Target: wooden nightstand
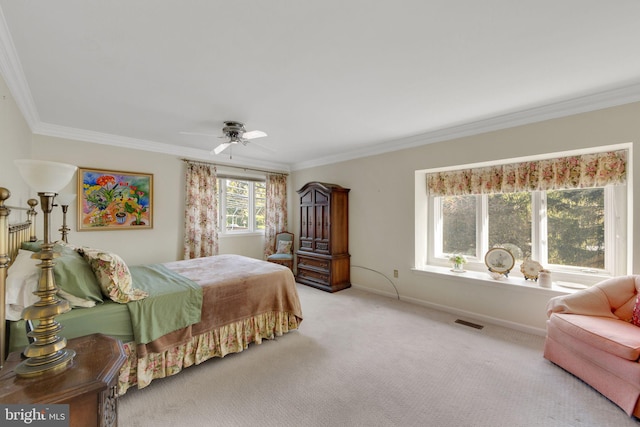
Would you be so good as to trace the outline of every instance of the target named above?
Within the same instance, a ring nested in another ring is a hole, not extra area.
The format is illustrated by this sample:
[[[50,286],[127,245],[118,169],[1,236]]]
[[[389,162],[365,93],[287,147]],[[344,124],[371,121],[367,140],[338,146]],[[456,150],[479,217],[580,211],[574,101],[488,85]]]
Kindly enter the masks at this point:
[[[113,338],[100,334],[93,334],[68,341],[67,347],[77,351],[72,366],[59,374],[47,375],[31,378],[18,378],[13,370],[21,361],[20,352],[15,352],[10,354],[0,374],[0,402],[10,404],[69,404],[70,426],[117,426],[117,399],[116,390],[119,371],[126,359],[121,342]]]

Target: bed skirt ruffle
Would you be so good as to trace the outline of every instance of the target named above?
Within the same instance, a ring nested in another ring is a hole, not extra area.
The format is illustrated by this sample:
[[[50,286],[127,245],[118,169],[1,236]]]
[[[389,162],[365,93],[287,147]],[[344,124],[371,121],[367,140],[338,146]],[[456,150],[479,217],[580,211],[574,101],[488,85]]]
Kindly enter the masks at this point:
[[[226,325],[193,337],[189,342],[179,345],[161,353],[150,353],[141,358],[137,358],[135,341],[122,344],[128,360],[120,370],[118,382],[118,394],[123,395],[131,387],[136,385],[140,389],[149,385],[154,379],[167,377],[178,373],[184,368],[201,363],[213,357],[223,357],[228,354],[241,352],[254,342],[260,344],[263,339],[271,339],[293,330],[297,329],[302,319],[292,314],[285,312],[269,312]]]

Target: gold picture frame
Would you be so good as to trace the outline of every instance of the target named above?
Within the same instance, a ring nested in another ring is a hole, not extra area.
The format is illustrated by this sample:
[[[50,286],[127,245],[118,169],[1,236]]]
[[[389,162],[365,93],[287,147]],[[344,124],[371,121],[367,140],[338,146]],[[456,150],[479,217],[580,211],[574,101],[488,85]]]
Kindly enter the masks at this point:
[[[78,171],[78,206],[77,225],[78,231],[87,231],[136,230],[153,228],[153,175],[146,173],[118,171],[80,167]]]

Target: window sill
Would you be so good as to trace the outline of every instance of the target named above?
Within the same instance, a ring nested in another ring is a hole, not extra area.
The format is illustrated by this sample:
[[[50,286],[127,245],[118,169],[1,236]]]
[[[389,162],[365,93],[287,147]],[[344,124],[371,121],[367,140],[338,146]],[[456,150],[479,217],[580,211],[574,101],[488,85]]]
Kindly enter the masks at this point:
[[[411,269],[415,274],[429,276],[436,276],[441,278],[454,279],[458,281],[495,288],[501,288],[505,289],[547,293],[550,297],[574,293],[581,290],[573,287],[580,287],[580,284],[558,281],[554,281],[551,288],[544,288],[539,286],[537,282],[526,280],[522,277],[512,276],[499,279],[494,279],[489,276],[487,272],[470,271],[466,271],[462,273],[455,273],[449,267],[429,266],[417,267]],[[561,286],[561,284],[566,284],[566,286]]]
[[[239,237],[247,237],[264,236],[265,232],[233,232],[229,233],[219,233],[218,237],[220,238]]]

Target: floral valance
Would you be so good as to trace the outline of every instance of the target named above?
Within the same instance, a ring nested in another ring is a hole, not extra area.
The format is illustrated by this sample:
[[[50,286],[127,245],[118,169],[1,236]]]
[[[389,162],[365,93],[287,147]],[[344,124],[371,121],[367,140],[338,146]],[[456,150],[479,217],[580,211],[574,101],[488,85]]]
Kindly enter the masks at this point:
[[[542,190],[567,189],[599,187],[611,184],[624,184],[626,180],[626,170],[627,150],[614,151],[588,154],[478,168],[466,169],[432,173],[427,174],[427,190],[429,195],[443,196],[516,192]]]

